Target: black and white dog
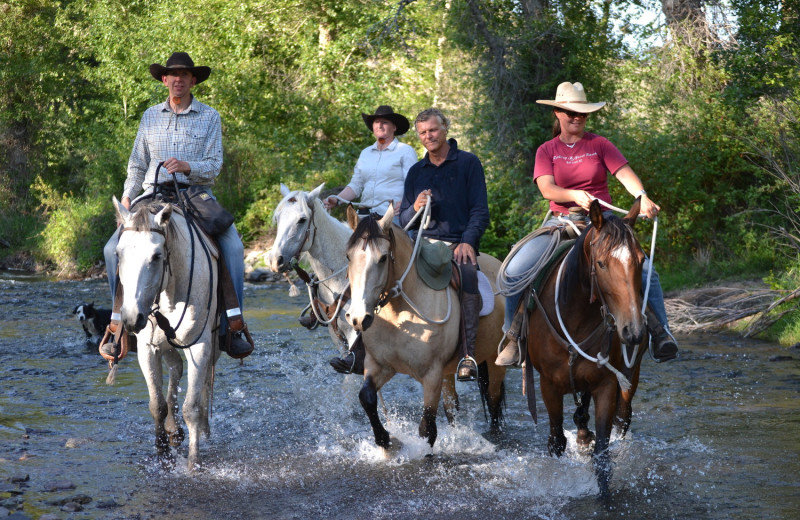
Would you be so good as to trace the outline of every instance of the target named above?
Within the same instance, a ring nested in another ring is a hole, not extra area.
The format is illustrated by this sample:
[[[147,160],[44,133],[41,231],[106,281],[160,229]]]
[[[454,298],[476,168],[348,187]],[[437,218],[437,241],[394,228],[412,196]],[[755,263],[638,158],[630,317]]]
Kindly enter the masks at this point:
[[[86,343],[87,347],[94,348],[98,346],[111,319],[111,309],[94,308],[94,303],[87,304],[81,302],[73,311],[80,323],[86,335]]]

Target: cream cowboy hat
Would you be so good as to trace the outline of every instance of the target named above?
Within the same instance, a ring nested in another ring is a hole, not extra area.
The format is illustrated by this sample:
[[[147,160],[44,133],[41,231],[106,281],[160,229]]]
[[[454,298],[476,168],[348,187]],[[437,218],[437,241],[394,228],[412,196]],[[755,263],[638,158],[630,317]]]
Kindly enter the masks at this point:
[[[582,84],[578,82],[574,83],[564,82],[558,86],[555,100],[536,100],[537,103],[553,106],[565,110],[581,113],[589,113],[594,112],[602,108],[606,102],[588,103],[584,89]]]

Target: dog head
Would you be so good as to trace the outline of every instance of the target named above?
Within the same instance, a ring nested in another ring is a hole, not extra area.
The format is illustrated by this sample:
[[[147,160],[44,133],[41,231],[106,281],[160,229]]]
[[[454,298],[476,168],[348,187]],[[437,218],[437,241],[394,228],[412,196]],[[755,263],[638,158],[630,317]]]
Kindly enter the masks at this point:
[[[92,319],[95,315],[94,303],[81,303],[74,308],[73,312],[79,320],[81,322]]]

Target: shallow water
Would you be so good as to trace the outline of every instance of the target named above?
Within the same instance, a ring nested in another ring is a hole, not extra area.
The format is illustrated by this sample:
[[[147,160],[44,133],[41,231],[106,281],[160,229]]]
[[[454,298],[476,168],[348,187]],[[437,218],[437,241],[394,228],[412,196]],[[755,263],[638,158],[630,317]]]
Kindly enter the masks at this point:
[[[224,355],[217,365],[211,438],[202,442],[203,471],[197,475],[185,474],[181,458],[173,471],[164,471],[156,461],[145,385],[134,356],[123,361],[114,387],[105,385],[106,362],[85,347],[83,333],[71,311],[81,301],[105,303],[107,288],[104,281],[59,282],[19,276],[0,278],[0,505],[33,518],[49,513],[57,518],[122,519],[173,518],[177,519],[326,518],[530,518],[553,519],[592,518],[754,518],[771,519],[796,518],[800,505],[800,414],[800,354],[777,345],[720,335],[681,337],[682,359],[662,366],[645,359],[629,436],[612,441],[614,468],[610,505],[598,504],[591,460],[575,451],[574,426],[567,422],[568,454],[559,460],[547,456],[547,415],[540,402],[538,426],[532,422],[520,389],[520,370],[509,371],[505,434],[492,438],[475,385],[457,383],[462,405],[454,427],[439,414],[439,437],[433,450],[416,434],[422,400],[420,387],[407,376],[398,376],[385,386],[383,418],[404,447],[388,456],[375,446],[369,424],[358,403],[359,377],[335,374],[326,361],[335,352],[325,330],[307,331],[295,323],[303,300],[288,298],[286,286],[246,285],[247,322],[256,341],[256,351],[241,365]],[[80,512],[66,513],[57,502],[82,495],[91,499]],[[50,491],[59,482],[74,485],[74,489]],[[788,355],[794,359],[769,361],[775,355]],[[186,445],[178,449],[179,458],[186,455]],[[23,484],[10,482],[27,475]]]

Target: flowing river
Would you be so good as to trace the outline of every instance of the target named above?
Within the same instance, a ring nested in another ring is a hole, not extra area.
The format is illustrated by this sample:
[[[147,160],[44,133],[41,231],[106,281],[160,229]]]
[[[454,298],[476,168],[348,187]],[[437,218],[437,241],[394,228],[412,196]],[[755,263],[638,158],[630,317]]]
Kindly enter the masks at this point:
[[[550,519],[624,518],[643,519],[798,519],[800,497],[800,351],[725,334],[680,337],[681,359],[662,366],[645,357],[630,433],[623,439],[612,439],[613,476],[611,502],[600,504],[590,458],[576,451],[572,420],[564,422],[570,444],[566,455],[558,460],[547,455],[548,420],[540,401],[538,426],[531,420],[521,389],[521,370],[508,371],[505,433],[492,438],[475,384],[457,383],[462,405],[454,427],[439,412],[439,438],[433,450],[416,434],[422,403],[421,387],[407,376],[397,376],[384,387],[382,416],[388,430],[404,444],[400,450],[388,455],[375,446],[370,425],[358,402],[360,376],[336,374],[326,362],[336,351],[325,330],[307,331],[296,323],[304,298],[289,298],[286,285],[246,284],[246,316],[257,350],[241,364],[223,354],[216,368],[211,439],[201,441],[202,472],[191,476],[184,471],[186,444],[178,449],[179,460],[174,471],[163,470],[156,460],[147,392],[134,355],[122,361],[115,386],[106,386],[106,361],[84,345],[85,337],[71,310],[81,301],[107,306],[106,280],[61,282],[5,273],[0,278],[0,517],[43,519],[390,519],[401,518],[448,519],[521,518]],[[574,408],[566,397],[568,418]]]

